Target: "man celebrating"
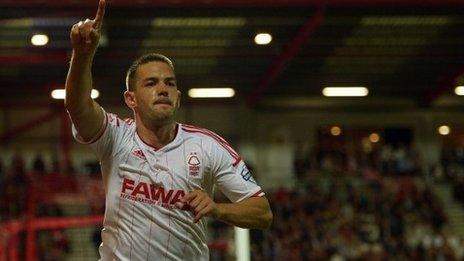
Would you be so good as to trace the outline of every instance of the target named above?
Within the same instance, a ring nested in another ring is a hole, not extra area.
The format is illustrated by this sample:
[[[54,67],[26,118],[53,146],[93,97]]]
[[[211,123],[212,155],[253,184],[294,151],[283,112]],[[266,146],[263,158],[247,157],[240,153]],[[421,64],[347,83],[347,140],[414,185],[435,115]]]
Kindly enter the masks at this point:
[[[65,104],[73,123],[73,134],[79,142],[89,144],[99,157],[106,196],[106,208],[102,233],[102,243],[99,250],[102,260],[208,260],[209,256],[205,235],[206,225],[202,216],[209,216],[239,227],[264,229],[269,227],[272,221],[272,214],[267,200],[240,157],[223,138],[208,130],[174,122],[173,117],[180,104],[180,92],[177,87],[173,63],[166,57],[159,54],[147,54],[136,60],[128,70],[126,80],[127,89],[124,94],[125,104],[134,111],[134,120],[121,120],[116,115],[108,113],[90,97],[92,86],[91,68],[98,45],[105,8],[105,0],[100,0],[95,19],[82,21],[72,27],[70,35],[73,52],[66,82],[66,95]],[[222,204],[216,203],[211,199],[214,187],[218,187],[233,203]]]

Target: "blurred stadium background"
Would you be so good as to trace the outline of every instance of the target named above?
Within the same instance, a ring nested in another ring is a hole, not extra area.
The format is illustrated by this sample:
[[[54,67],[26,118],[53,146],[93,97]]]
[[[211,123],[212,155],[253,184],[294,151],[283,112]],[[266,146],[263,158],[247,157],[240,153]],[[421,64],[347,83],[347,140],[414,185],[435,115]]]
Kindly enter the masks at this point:
[[[97,99],[107,110],[131,118],[122,98],[125,71],[134,57],[147,52],[159,52],[173,58],[184,101],[178,115],[179,121],[209,128],[229,140],[250,166],[271,202],[274,213],[274,223],[270,231],[250,231],[251,260],[437,260],[463,260],[464,254],[464,101],[456,87],[464,85],[464,1],[460,0],[285,0],[174,0],[156,1],[134,0],[109,0],[100,47],[95,59],[94,71],[95,87],[101,94]],[[104,203],[98,163],[89,148],[78,144],[71,138],[70,125],[61,100],[52,99],[51,91],[63,88],[70,54],[69,31],[72,24],[94,15],[98,0],[0,0],[0,260],[95,260]],[[233,228],[218,222],[210,221],[211,260],[235,260]],[[188,97],[188,89],[226,87],[235,89],[234,97],[212,99]],[[364,97],[324,97],[322,89],[330,87],[365,86],[369,93]],[[269,44],[255,44],[255,35],[266,32],[273,38]]]

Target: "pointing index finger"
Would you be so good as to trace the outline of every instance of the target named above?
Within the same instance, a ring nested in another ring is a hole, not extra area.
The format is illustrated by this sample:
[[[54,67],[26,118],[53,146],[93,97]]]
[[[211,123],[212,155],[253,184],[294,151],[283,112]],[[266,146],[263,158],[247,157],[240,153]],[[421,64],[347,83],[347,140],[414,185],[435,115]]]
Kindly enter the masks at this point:
[[[105,12],[106,5],[106,1],[104,0],[100,0],[99,3],[96,15],[95,16],[94,21],[93,28],[98,29],[102,28],[101,27],[101,26]]]

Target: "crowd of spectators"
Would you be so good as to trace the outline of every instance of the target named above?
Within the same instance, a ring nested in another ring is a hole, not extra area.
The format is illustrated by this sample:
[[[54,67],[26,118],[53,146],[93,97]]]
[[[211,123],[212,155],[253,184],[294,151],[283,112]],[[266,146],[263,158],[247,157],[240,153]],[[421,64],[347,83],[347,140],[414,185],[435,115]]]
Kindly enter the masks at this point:
[[[349,175],[355,175],[361,172],[375,172],[373,173],[365,173],[386,176],[418,176],[422,175],[422,168],[419,156],[414,147],[402,144],[394,145],[386,144],[382,145],[369,143],[367,148],[363,147],[358,148],[343,146],[325,146],[320,144],[310,151],[304,150],[298,147],[295,153],[294,169],[297,179],[304,179],[313,170],[325,172],[332,172],[345,173]]]
[[[464,147],[460,147],[448,148],[443,148],[441,155],[441,164],[440,164],[442,176],[449,182],[453,185],[453,193],[454,199],[464,205]]]
[[[327,146],[321,145],[313,151],[305,152],[301,150],[297,151],[294,166],[297,180],[295,189],[280,188],[268,194],[274,212],[274,224],[269,232],[252,231],[252,260],[258,260],[355,260],[462,260],[464,256],[464,241],[445,228],[447,220],[440,201],[434,193],[421,165],[418,154],[413,147],[402,144],[390,145],[371,144],[366,148],[357,149],[340,146]],[[453,175],[462,179],[454,179],[456,198],[463,198],[464,175]]]
[[[440,202],[425,183],[419,178],[383,178],[375,180],[367,180],[361,177],[339,176],[324,176],[312,176],[305,184],[295,190],[279,189],[270,195],[274,216],[274,223],[270,231],[261,232],[255,231],[255,237],[252,241],[253,260],[281,260],[285,258],[289,260],[421,260],[428,256],[432,260],[458,260],[463,258],[463,243],[457,237],[444,233],[443,226],[446,221]]]
[[[42,157],[38,154],[32,161],[31,167],[27,167],[24,159],[19,153],[15,153],[11,159],[11,163],[7,166],[3,165],[0,159],[0,225],[12,220],[21,221],[28,220],[28,205],[31,197],[30,185],[39,177],[52,173],[60,173],[59,164],[54,161],[51,165],[50,171],[46,170],[45,163]],[[64,230],[60,229],[54,229],[52,230],[41,230],[37,232],[37,243],[36,247],[38,260],[50,261],[59,260],[63,260],[70,251],[70,242]],[[36,217],[60,217],[64,215],[59,207],[51,202],[50,203],[37,205],[33,214]],[[19,259],[25,259],[25,251],[19,252]],[[23,232],[18,235],[24,243],[25,237],[25,233]]]
[[[25,214],[26,194],[26,185],[27,179],[25,166],[23,158],[18,153],[12,157],[10,168],[2,167],[0,171],[0,222],[13,219],[21,218]]]

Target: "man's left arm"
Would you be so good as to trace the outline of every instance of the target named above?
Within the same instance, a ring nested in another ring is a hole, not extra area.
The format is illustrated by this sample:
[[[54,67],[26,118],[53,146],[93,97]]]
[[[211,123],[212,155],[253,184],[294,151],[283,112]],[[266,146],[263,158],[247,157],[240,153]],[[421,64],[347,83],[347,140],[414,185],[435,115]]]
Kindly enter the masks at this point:
[[[257,229],[265,229],[269,228],[273,219],[273,215],[268,200],[264,197],[250,197],[235,203],[215,203],[206,192],[200,190],[196,190],[189,193],[183,198],[183,202],[189,204],[190,207],[195,214],[194,222],[198,222],[203,216],[210,216],[232,225],[244,228]]]

